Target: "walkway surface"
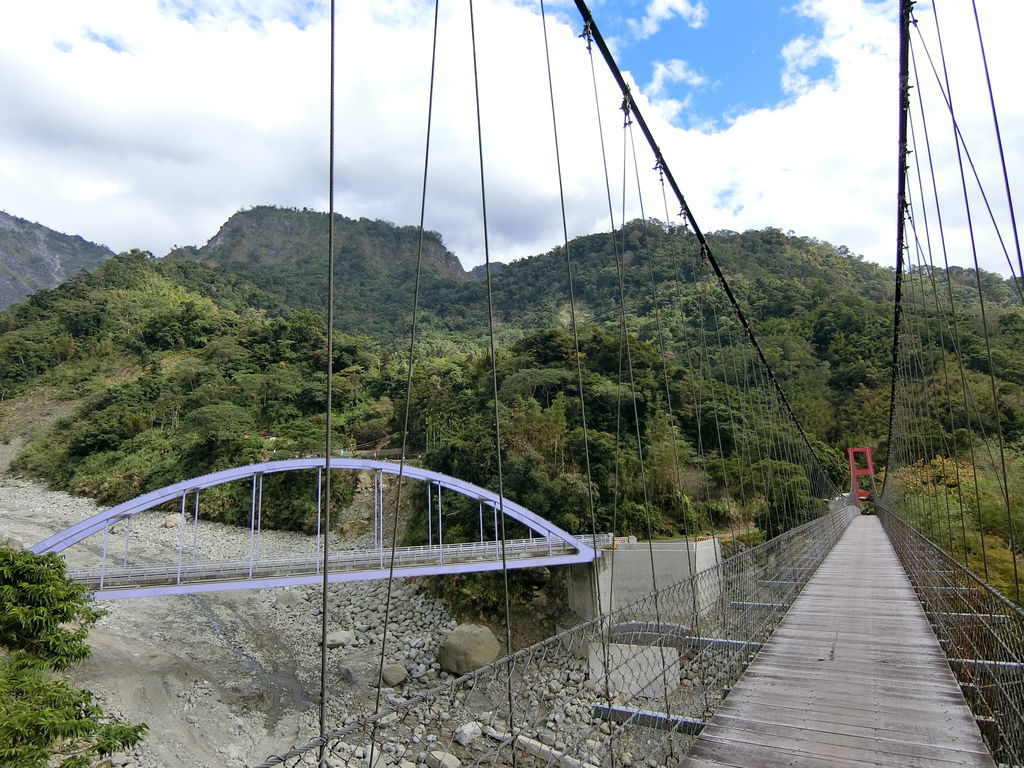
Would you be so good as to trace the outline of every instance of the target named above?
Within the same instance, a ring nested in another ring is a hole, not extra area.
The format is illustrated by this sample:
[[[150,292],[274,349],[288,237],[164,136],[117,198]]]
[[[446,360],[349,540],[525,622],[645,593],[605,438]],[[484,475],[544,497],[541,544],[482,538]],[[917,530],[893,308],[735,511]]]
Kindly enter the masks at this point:
[[[930,767],[995,765],[904,571],[877,517],[858,515],[805,588],[770,639],[681,762],[681,768],[751,767],[869,766]]]

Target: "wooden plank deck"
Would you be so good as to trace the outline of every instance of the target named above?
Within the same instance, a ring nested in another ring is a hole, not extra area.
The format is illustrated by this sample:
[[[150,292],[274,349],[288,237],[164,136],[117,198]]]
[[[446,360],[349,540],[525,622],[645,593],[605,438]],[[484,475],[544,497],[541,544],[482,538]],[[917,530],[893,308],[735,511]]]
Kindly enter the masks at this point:
[[[777,630],[679,764],[681,768],[758,768],[829,766],[898,766],[902,768],[995,765],[904,571],[876,516],[858,516],[801,593]]]

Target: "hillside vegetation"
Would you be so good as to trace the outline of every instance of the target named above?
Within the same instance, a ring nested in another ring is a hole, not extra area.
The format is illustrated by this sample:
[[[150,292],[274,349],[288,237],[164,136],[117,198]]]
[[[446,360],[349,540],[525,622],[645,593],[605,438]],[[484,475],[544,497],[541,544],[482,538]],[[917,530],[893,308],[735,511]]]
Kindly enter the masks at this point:
[[[752,525],[772,533],[819,511],[813,498],[828,491],[810,487],[796,460],[803,442],[776,406],[760,396],[766,386],[734,315],[699,261],[696,246],[682,229],[632,222],[615,234],[583,236],[570,243],[587,418],[584,441],[564,256],[559,249],[504,266],[491,279],[499,342],[497,380],[506,494],[573,531],[589,530],[592,498],[598,529],[661,535]],[[201,473],[267,459],[316,454],[322,451],[326,345],[321,251],[328,219],[319,213],[260,208],[239,213],[202,249],[183,249],[160,261],[136,251],[113,258],[91,275],[80,275],[0,314],[0,398],[5,409],[18,409],[20,398],[44,388],[69,402],[70,415],[33,436],[14,467],[54,485],[110,503]],[[844,484],[845,446],[884,445],[888,402],[892,273],[827,243],[770,230],[712,235],[713,245],[787,394],[834,483]],[[338,217],[339,316],[334,345],[334,440],[343,449],[397,446],[403,411],[417,233],[411,228]],[[496,486],[490,365],[486,345],[486,282],[467,274],[435,235],[428,235],[408,447],[432,467],[482,485]],[[1018,451],[1024,426],[1024,316],[1001,277],[982,274],[997,360],[1005,436]],[[268,526],[301,529],[311,525],[309,499],[284,484]],[[963,313],[975,311],[974,274],[960,269],[950,274]],[[244,505],[226,491],[203,503],[209,514],[230,521]],[[634,397],[625,396],[619,328],[629,329]],[[986,359],[968,355],[971,386],[985,387]],[[961,341],[965,350],[982,347],[981,327],[965,322]],[[616,241],[622,254],[624,310],[620,315]],[[471,527],[475,511],[451,525]],[[587,485],[585,446],[589,451],[592,485]],[[339,483],[340,499],[352,486]]]

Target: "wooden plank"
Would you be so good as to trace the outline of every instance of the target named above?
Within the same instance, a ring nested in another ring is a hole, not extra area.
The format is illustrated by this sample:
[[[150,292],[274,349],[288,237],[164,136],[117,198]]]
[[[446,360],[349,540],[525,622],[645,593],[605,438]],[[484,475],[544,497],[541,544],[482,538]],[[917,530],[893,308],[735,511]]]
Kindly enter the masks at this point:
[[[876,517],[862,515],[855,520],[797,598],[788,614],[681,762],[680,768],[752,766],[800,768],[814,766],[918,766],[994,768],[994,763],[913,590]]]

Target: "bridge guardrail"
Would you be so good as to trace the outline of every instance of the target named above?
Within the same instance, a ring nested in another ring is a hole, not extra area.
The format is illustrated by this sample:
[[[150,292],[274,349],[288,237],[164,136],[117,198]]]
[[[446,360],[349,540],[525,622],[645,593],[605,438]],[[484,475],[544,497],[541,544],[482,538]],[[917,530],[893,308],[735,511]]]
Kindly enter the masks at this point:
[[[110,590],[118,588],[225,581],[255,580],[282,576],[321,573],[322,560],[317,554],[238,561],[206,561],[122,566],[108,565],[98,568],[68,570],[70,578],[94,590]],[[493,561],[501,558],[501,543],[493,541],[444,544],[440,546],[408,546],[395,548],[394,567],[400,569],[418,565]],[[392,563],[390,546],[378,549],[339,551],[329,557],[329,572],[387,569]],[[517,559],[567,554],[576,551],[568,543],[553,537],[506,540],[505,552],[506,558]],[[613,540],[610,534],[601,534],[596,537],[586,536],[584,544],[594,542],[598,548],[609,546]]]
[[[321,745],[330,765],[397,765],[404,760],[415,762],[422,752],[433,752],[438,765],[444,754],[454,755],[464,765],[511,765],[517,753],[531,765],[557,765],[566,768],[596,768],[602,765],[668,765],[676,761],[723,698],[858,511],[846,506],[654,593],[408,700],[387,696],[388,706],[377,714],[365,716],[289,752],[271,757],[258,767],[314,765]],[[450,727],[429,744],[413,742],[413,735],[430,711],[443,711]],[[468,723],[481,730],[470,744],[459,732]]]
[[[901,519],[883,499],[875,502],[879,517],[910,579],[985,739],[998,763],[1017,766],[1024,765],[1024,611],[984,582],[962,564]]]

